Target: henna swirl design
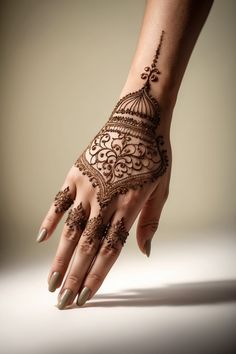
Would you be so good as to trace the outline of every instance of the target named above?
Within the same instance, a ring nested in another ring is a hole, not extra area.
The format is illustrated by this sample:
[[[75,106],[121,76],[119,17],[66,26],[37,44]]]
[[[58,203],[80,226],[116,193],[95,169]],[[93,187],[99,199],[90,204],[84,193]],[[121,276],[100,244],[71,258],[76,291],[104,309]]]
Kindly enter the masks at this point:
[[[68,216],[65,223],[68,227],[70,231],[83,231],[86,225],[87,219],[85,211],[82,205],[82,203],[81,203],[76,207],[74,208],[69,211]]]
[[[60,191],[56,194],[54,202],[55,210],[56,214],[57,213],[65,212],[73,203],[73,199],[71,197],[70,193],[69,186],[62,191]]]
[[[159,80],[159,76],[161,73],[157,67],[157,63],[161,47],[163,41],[164,31],[162,31],[161,38],[152,63],[150,67],[145,67],[141,77],[144,81],[143,86],[137,91],[128,94],[119,100],[112,113],[108,121],[87,148],[77,160],[75,164],[83,174],[88,176],[93,186],[98,188],[97,199],[101,208],[106,207],[114,197],[119,194],[125,194],[130,188],[135,189],[141,187],[146,183],[155,181],[164,174],[168,166],[168,158],[166,149],[163,148],[164,142],[163,136],[155,133],[157,127],[160,123],[160,109],[158,101],[151,94],[151,85]]]
[[[105,236],[106,241],[106,245],[105,247],[109,249],[117,249],[117,244],[120,243],[121,243],[122,248],[123,247],[129,234],[125,227],[124,220],[123,216],[121,219],[114,224],[112,224],[108,230],[107,234]]]

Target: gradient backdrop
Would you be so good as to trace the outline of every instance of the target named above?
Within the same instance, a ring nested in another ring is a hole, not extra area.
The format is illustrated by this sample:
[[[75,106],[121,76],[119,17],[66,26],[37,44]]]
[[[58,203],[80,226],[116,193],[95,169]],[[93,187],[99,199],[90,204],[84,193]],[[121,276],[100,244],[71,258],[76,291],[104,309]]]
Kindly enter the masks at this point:
[[[36,253],[34,240],[43,217],[70,167],[88,143],[106,121],[116,102],[126,78],[137,41],[144,8],[144,1],[20,1],[3,1],[1,15],[1,216],[1,239],[5,257],[23,258]],[[236,162],[235,156],[236,144],[235,134],[236,130],[235,107],[236,98],[235,81],[236,44],[235,37],[235,20],[236,2],[217,0],[214,6],[193,53],[180,90],[172,124],[173,170],[169,199],[163,212],[160,229],[177,237],[176,231],[207,228],[236,227],[236,207],[235,184]],[[55,237],[43,254],[50,253],[56,247]]]
[[[0,26],[1,128],[1,205],[1,260],[3,269],[18,269],[22,266],[36,265],[46,261],[48,269],[55,252],[62,225],[58,227],[54,237],[45,245],[36,245],[35,240],[41,222],[71,165],[108,118],[118,98],[125,81],[136,45],[145,4],[143,0],[114,1],[104,0],[68,1],[6,0],[1,2]],[[236,0],[216,0],[191,57],[179,94],[174,114],[171,132],[173,153],[173,163],[170,195],[162,215],[158,236],[153,242],[153,256],[160,242],[167,240],[171,245],[196,236],[204,249],[205,235],[210,239],[211,249],[217,234],[221,246],[216,248],[220,253],[220,247],[235,248],[236,210],[235,180],[236,168],[235,68],[236,58]],[[131,260],[139,251],[136,245],[135,232],[133,227],[125,251]],[[225,254],[228,261],[229,278],[233,276],[233,251]]]

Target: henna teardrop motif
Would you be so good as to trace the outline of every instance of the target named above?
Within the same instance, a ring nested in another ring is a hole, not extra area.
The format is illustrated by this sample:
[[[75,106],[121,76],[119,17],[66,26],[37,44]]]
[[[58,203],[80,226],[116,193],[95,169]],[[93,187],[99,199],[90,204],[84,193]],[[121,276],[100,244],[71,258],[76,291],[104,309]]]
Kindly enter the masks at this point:
[[[165,173],[168,165],[167,151],[163,148],[164,142],[163,135],[156,136],[155,131],[160,122],[160,108],[158,102],[150,93],[152,83],[157,81],[160,74],[157,63],[161,47],[163,41],[164,31],[162,31],[161,38],[152,63],[151,67],[145,67],[141,77],[145,82],[139,90],[128,94],[119,100],[112,113],[108,121],[88,147],[77,160],[75,164],[83,174],[88,176],[93,186],[98,188],[97,199],[101,208],[107,206],[112,199],[119,194],[124,194],[130,189],[135,189],[141,187],[146,183],[154,181]]]

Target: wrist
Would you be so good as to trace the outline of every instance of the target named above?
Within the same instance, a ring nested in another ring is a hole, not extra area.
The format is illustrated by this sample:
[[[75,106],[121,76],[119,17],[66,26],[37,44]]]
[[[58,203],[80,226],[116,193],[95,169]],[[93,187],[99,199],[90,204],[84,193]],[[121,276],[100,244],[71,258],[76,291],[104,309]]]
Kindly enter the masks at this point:
[[[113,120],[123,120],[124,124],[134,126],[138,129],[139,133],[136,134],[146,134],[153,137],[153,133],[169,135],[170,123],[177,96],[177,87],[176,82],[170,74],[170,71],[166,70],[166,65],[160,72],[158,63],[161,47],[163,41],[164,31],[162,31],[159,43],[152,61],[149,61],[149,66],[144,66],[139,63],[138,66],[136,60],[132,65],[125,84],[121,92],[119,100],[113,112]],[[140,58],[140,56],[135,57]]]

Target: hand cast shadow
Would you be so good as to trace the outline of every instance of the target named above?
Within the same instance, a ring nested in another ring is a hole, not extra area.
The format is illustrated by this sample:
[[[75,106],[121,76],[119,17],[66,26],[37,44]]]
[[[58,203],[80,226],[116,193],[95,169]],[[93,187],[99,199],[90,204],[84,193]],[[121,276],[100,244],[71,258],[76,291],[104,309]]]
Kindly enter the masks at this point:
[[[172,306],[201,305],[232,302],[236,301],[236,280],[220,280],[216,281],[208,281],[172,284],[150,288],[142,288],[128,289],[119,293],[96,294],[93,298],[84,305],[85,308],[92,307],[124,307],[122,306],[133,307]]]

